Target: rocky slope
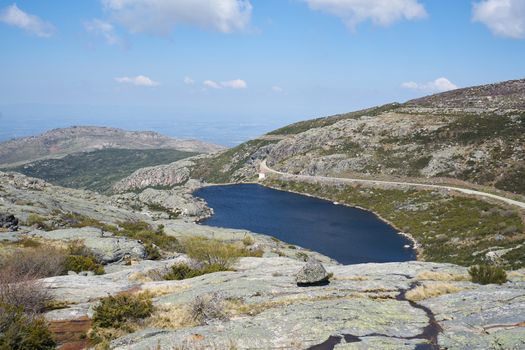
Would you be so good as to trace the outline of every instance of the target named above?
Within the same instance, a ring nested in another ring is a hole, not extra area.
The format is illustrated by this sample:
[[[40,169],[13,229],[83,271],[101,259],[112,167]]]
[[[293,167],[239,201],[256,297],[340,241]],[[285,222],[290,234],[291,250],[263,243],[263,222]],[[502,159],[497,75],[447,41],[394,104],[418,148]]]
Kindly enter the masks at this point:
[[[105,127],[77,126],[68,128],[52,130],[41,135],[16,139],[0,143],[0,166],[25,163],[39,159],[54,158],[59,158],[69,154],[110,148],[129,149],[173,149],[184,151],[202,153],[211,153],[219,150],[223,147],[196,140],[185,140],[172,138],[153,132],[137,132]]]
[[[366,110],[296,123],[285,127],[212,157],[196,161],[193,167],[188,168],[192,177],[211,182],[241,181],[253,179],[262,159],[267,158],[270,166],[284,172],[309,175],[382,177],[386,178],[403,177],[425,178],[430,181],[453,182],[464,181],[525,195],[525,79],[496,84],[457,90],[407,102],[403,104],[392,104]]]

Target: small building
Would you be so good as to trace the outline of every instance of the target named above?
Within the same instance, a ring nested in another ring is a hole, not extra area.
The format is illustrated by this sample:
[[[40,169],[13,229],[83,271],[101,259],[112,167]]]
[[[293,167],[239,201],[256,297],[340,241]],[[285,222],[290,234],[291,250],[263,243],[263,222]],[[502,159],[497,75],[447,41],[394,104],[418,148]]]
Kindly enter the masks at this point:
[[[266,178],[266,174],[264,173],[260,173],[258,174],[259,176],[259,180],[264,180]]]

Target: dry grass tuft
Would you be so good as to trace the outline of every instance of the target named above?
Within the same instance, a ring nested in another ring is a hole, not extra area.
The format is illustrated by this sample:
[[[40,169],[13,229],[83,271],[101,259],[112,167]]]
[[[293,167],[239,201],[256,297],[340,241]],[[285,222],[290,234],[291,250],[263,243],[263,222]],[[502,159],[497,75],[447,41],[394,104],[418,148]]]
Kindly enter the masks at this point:
[[[193,320],[190,314],[190,310],[187,306],[178,304],[165,304],[161,306],[158,306],[153,314],[146,322],[148,327],[176,330],[184,328],[193,327],[198,326],[198,323]]]
[[[463,275],[444,273],[440,272],[428,271],[424,271],[419,273],[416,277],[417,280],[441,281],[469,281],[470,279],[468,275]]]
[[[456,293],[462,290],[462,289],[451,284],[445,283],[435,283],[419,286],[411,290],[406,293],[406,299],[413,301],[418,301],[439,296],[442,295]]]

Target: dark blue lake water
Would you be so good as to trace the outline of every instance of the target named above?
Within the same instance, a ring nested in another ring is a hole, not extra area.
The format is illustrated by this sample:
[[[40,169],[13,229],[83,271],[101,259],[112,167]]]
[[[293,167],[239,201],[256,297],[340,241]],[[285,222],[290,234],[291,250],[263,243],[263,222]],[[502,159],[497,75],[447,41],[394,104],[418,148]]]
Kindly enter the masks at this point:
[[[334,204],[327,201],[250,184],[226,186],[213,186],[200,189],[195,192],[195,196],[205,199],[215,212],[214,216],[201,223],[210,226],[244,229],[273,236],[283,241],[294,244],[319,252],[332,258],[343,264],[349,264],[373,262],[397,262],[415,260],[415,252],[403,247],[408,244],[412,245],[410,241],[397,233],[398,231],[368,211]]]

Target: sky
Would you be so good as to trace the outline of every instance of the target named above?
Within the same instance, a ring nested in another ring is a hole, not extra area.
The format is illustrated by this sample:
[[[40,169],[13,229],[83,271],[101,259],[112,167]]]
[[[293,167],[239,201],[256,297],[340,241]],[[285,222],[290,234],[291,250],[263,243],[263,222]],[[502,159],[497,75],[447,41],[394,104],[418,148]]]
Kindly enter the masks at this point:
[[[336,114],[396,101],[401,102],[417,97],[457,88],[525,77],[525,0],[102,0],[24,0],[12,1],[0,0],[0,120],[5,127],[0,131],[0,139],[30,134],[54,127],[82,124],[115,126],[131,129],[152,129],[174,136],[195,137],[228,145],[234,144],[295,121]]]

